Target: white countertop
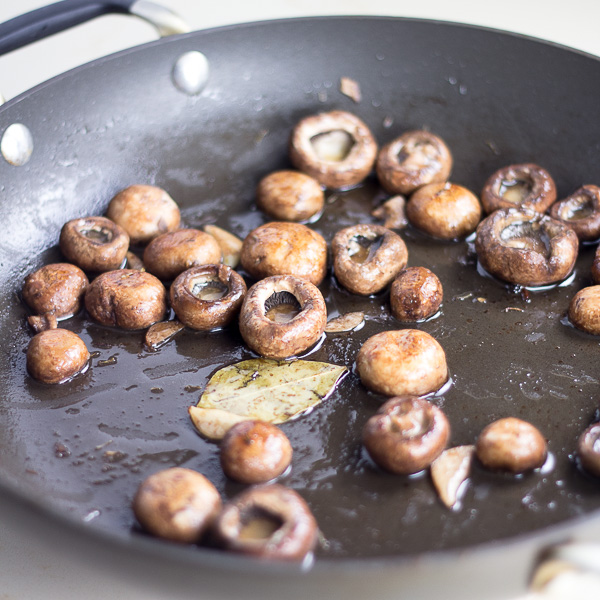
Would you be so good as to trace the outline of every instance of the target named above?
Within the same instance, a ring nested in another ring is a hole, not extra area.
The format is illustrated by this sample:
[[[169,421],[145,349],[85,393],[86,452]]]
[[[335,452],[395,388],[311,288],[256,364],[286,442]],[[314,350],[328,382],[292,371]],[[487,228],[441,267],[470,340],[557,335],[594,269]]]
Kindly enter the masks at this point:
[[[518,32],[570,46],[600,56],[600,36],[598,30],[600,7],[598,0],[506,0],[500,2],[475,2],[471,0],[430,0],[420,3],[397,0],[285,0],[264,0],[220,2],[202,2],[198,0],[161,0],[164,4],[182,16],[194,30],[237,22],[262,20],[274,18],[331,14],[363,14],[417,17],[462,22]],[[54,542],[51,533],[40,534],[38,522],[29,521],[23,512],[0,497],[0,600],[73,599],[98,600],[108,598],[126,598],[132,600],[147,600],[190,597],[206,600],[210,597],[201,589],[173,590],[172,582],[165,580],[160,585],[129,576],[105,559],[100,565],[87,553]],[[77,65],[121,49],[155,39],[157,35],[148,24],[123,16],[108,16],[0,58],[0,92],[7,98],[11,98],[39,82]],[[0,5],[0,22],[43,5],[40,0],[1,0]],[[575,588],[570,587],[569,597],[580,597]],[[562,597],[559,589],[553,597]],[[590,585],[599,585],[595,579]]]

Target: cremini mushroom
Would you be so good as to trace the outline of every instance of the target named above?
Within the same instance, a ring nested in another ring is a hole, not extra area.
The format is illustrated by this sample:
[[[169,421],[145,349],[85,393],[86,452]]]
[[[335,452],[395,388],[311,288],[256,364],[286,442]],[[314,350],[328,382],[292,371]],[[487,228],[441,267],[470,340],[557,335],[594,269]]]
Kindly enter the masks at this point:
[[[593,423],[582,433],[578,440],[577,450],[577,454],[581,465],[584,470],[593,476],[600,477],[600,423]]]
[[[581,330],[594,335],[600,335],[600,285],[594,285],[579,290],[572,299],[569,305],[568,316],[571,323],[576,327]]]
[[[559,220],[571,226],[581,241],[593,241],[600,238],[600,187],[593,185],[584,185],[565,198],[554,203],[550,208],[549,213],[552,218]]]
[[[409,267],[401,271],[393,281],[390,292],[390,302],[392,314],[399,320],[403,322],[416,322],[423,321],[438,312],[443,299],[443,287],[438,277],[431,271],[424,267]]]
[[[327,312],[325,302],[319,289],[308,281],[289,276],[275,276],[261,280],[249,289],[243,302],[240,314],[239,323],[241,335],[248,346],[257,353],[267,358],[282,359],[297,355],[314,345],[322,335],[327,321]]]

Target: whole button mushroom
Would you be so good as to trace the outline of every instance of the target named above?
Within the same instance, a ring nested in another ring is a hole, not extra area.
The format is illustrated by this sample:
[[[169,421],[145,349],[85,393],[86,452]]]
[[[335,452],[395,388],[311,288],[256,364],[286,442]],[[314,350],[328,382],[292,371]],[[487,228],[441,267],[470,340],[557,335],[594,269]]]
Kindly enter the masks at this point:
[[[238,313],[246,292],[246,285],[242,277],[226,265],[206,265],[186,270],[177,277],[170,287],[170,297],[171,305],[181,323],[195,330],[210,330],[223,327],[230,323]]]
[[[36,315],[44,315],[51,314],[58,319],[65,319],[74,315],[81,309],[84,295],[89,283],[87,276],[79,267],[68,263],[52,263],[42,267],[26,277],[22,291],[22,298]]]
[[[271,222],[258,227],[249,233],[243,243],[241,254],[241,264],[244,270],[256,279],[279,275],[289,275],[307,280],[315,285],[319,285],[325,276],[327,264],[327,244],[321,235],[302,224],[286,222]]]
[[[445,354],[440,344],[430,335],[419,330],[406,329],[395,331],[384,331],[369,338],[362,346],[357,356],[356,363],[357,371],[362,383],[371,390],[389,396],[422,396],[440,389],[448,379],[448,372]]]
[[[228,550],[267,559],[290,561],[302,561],[316,546],[318,539],[318,529],[316,521],[307,504],[297,492],[278,484],[257,485],[246,490],[225,506],[216,521],[213,530],[217,543]]]
[[[202,474],[187,468],[176,467],[160,471],[146,478],[139,487],[133,501],[133,508],[135,516],[144,529],[155,536],[181,543],[198,543],[204,534],[213,524],[222,506],[221,497],[213,484]]]
[[[322,335],[327,321],[327,311],[324,299],[319,289],[308,281],[289,276],[274,276],[260,281],[249,289],[241,308],[239,320],[240,333],[248,346],[263,357],[275,359],[284,359],[298,354],[314,345]]]
[[[577,452],[581,465],[586,472],[600,478],[600,423],[593,423],[582,433],[578,441]]]
[[[301,222],[310,220],[321,212],[324,206],[324,193],[318,181],[310,176],[300,172],[287,170],[273,172],[261,179],[257,187],[257,204],[260,210],[277,220]]]
[[[486,426],[480,434],[476,443],[476,455],[480,462],[489,469],[520,473],[540,467],[544,464],[547,454],[547,443],[540,431],[530,423],[514,417],[500,419]]]
[[[167,294],[164,286],[157,278],[149,273],[130,269],[122,269],[101,274],[91,283],[86,292],[85,299],[85,306],[92,319],[105,326],[113,326],[129,330],[144,329],[161,320],[167,311]]]
[[[407,475],[418,472],[428,467],[442,452],[446,446],[450,435],[450,424],[441,409],[424,399],[412,397],[391,398],[379,409],[378,413],[368,420],[363,430],[363,442],[369,454],[378,466],[393,473]]]
[[[429,132],[420,130],[406,132],[381,148],[377,157],[376,168],[378,178],[385,190],[392,194],[402,194],[406,195],[427,184],[445,182],[451,171],[453,162],[451,153],[444,141],[439,137]]]
[[[556,201],[556,185],[549,173],[539,165],[528,163],[522,164],[510,165],[499,170],[492,174],[485,183],[481,193],[481,201],[485,212],[489,214],[499,209],[516,208],[522,208],[544,213]]]
[[[59,245],[62,252],[67,259],[86,271],[103,272],[118,269],[124,264],[129,246],[129,237],[124,229],[109,219],[104,217],[95,216],[71,220],[65,224],[61,230],[59,241]]]
[[[165,281],[172,280],[185,270],[193,267],[211,264],[220,264],[222,257],[221,249],[217,241],[212,235],[196,229],[179,229],[179,230],[162,234],[156,237],[146,246],[143,256],[143,262],[148,272]]]
[[[328,188],[340,189],[354,186],[361,182],[371,171],[377,155],[377,144],[374,137],[365,123],[353,114],[343,111],[338,110],[306,117],[293,128],[290,141],[290,160],[297,169],[309,175]]]
[[[276,478],[287,470],[291,462],[292,456],[292,447],[287,437],[281,429],[272,424],[256,420],[241,421],[229,429],[222,441],[220,447],[220,460],[224,473],[230,478],[242,483],[249,484],[265,483]]]
[[[549,213],[552,218],[559,220],[571,226],[581,241],[593,241],[600,238],[600,187],[593,185],[586,185],[581,187],[564,199],[554,203],[550,208]]]
[[[569,305],[568,316],[571,323],[576,327],[581,330],[594,335],[600,335],[600,285],[596,285],[584,288],[578,292],[572,299]]]
[[[49,384],[56,384],[65,382],[86,370],[89,365],[90,354],[83,340],[77,334],[65,329],[57,328],[43,331],[35,335],[31,340],[27,350],[26,363],[27,369],[30,375],[39,381]]]
[[[392,313],[397,319],[403,322],[417,322],[425,320],[437,313],[443,300],[443,287],[437,276],[431,271],[424,267],[411,267],[401,271],[393,282],[390,291],[390,301]]]
[[[433,183],[422,187],[413,193],[406,207],[406,215],[410,223],[418,229],[436,238],[447,240],[462,238],[474,232],[480,220],[482,211],[480,203],[476,196],[467,189],[454,183],[448,182],[444,183]]]
[[[176,230],[180,224],[180,211],[177,205],[166,191],[158,187],[149,185],[132,185],[117,193],[111,200],[107,209],[107,217],[122,227],[129,236],[132,244],[146,244],[155,237],[163,233]]]
[[[574,267],[578,252],[579,244],[577,236],[570,227],[552,218],[530,211],[518,209],[502,209],[494,212],[482,221],[477,228],[476,241],[476,250],[481,266],[493,275],[510,283],[526,286],[539,286],[560,282],[569,276]]]
[[[363,295],[368,295],[376,293],[384,289],[405,266],[408,258],[408,253],[405,243],[399,235],[380,225],[359,224],[351,227],[345,228],[337,232],[332,241],[332,250],[335,276],[341,284],[352,293]]]

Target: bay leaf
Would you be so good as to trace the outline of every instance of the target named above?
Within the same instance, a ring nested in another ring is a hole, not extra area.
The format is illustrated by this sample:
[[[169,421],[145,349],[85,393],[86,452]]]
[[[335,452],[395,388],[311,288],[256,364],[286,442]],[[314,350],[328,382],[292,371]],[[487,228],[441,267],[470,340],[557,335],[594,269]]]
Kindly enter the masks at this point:
[[[331,394],[337,383],[347,371],[346,367],[322,362],[301,360],[291,361],[278,361],[260,358],[248,360],[222,368],[209,381],[197,405],[199,408],[223,410],[240,416],[279,424],[298,416],[320,403]]]

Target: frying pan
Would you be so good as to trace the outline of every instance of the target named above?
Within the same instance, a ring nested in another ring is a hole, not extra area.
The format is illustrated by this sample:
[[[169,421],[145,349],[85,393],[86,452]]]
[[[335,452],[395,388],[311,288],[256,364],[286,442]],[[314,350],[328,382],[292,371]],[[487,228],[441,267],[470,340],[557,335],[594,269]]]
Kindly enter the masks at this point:
[[[81,315],[63,324],[79,333],[97,355],[89,375],[53,389],[36,384],[25,373],[23,352],[31,336],[18,295],[23,276],[40,265],[60,258],[55,243],[62,223],[76,216],[102,213],[113,194],[130,183],[147,182],[165,187],[182,207],[185,223],[194,227],[212,221],[242,236],[266,219],[253,207],[253,190],[260,176],[287,165],[286,144],[291,127],[304,115],[333,108],[349,109],[365,119],[381,143],[410,128],[426,127],[445,138],[456,157],[452,179],[477,191],[491,172],[507,163],[536,161],[554,174],[561,197],[583,183],[598,181],[597,59],[501,32],[425,21],[378,18],[322,18],[243,25],[166,39],[81,67],[23,95],[0,108],[0,129],[23,123],[31,134],[33,152],[22,166],[0,163],[5,230],[0,247],[2,335],[8,341],[0,360],[3,375],[1,480],[4,492],[57,523],[57,528],[97,545],[100,558],[118,553],[137,571],[143,563],[206,582],[214,595],[230,596],[233,576],[244,581],[248,598],[263,595],[268,584],[290,596],[327,596],[429,597],[442,586],[448,597],[507,595],[521,591],[540,550],[569,538],[592,539],[598,532],[598,483],[580,472],[572,459],[578,434],[595,418],[597,340],[571,329],[562,319],[570,296],[588,282],[593,247],[583,248],[574,280],[564,287],[522,295],[479,274],[469,243],[441,244],[409,229],[402,233],[409,246],[410,264],[432,267],[444,283],[446,298],[441,317],[418,326],[436,336],[447,351],[453,385],[437,399],[453,423],[453,444],[471,443],[487,421],[511,414],[532,421],[548,436],[552,460],[545,470],[515,480],[475,468],[461,511],[449,512],[438,502],[427,477],[400,479],[376,471],[360,447],[360,428],[384,399],[363,390],[352,371],[326,403],[285,428],[299,456],[287,481],[310,501],[328,543],[310,569],[254,562],[207,549],[174,547],[148,538],[137,530],[128,506],[139,481],[159,468],[181,463],[205,472],[228,498],[239,491],[218,469],[215,447],[197,437],[186,415],[214,370],[249,356],[234,330],[211,334],[186,333],[156,354],[143,351],[141,335],[102,329]],[[365,327],[352,335],[329,338],[310,358],[351,366],[360,343],[378,330],[401,327],[390,318],[385,294],[366,301],[347,295],[330,277],[322,287],[332,314],[364,307],[368,318]],[[315,227],[330,240],[336,228],[371,219],[370,210],[382,197],[375,180],[359,188],[329,195],[327,210]],[[172,84],[173,67],[183,53],[201,49],[210,63],[210,79],[200,94],[188,95]],[[338,91],[342,75],[358,81],[364,98],[357,105]],[[116,463],[107,460],[107,448],[124,458]],[[57,453],[57,442],[69,450]]]

